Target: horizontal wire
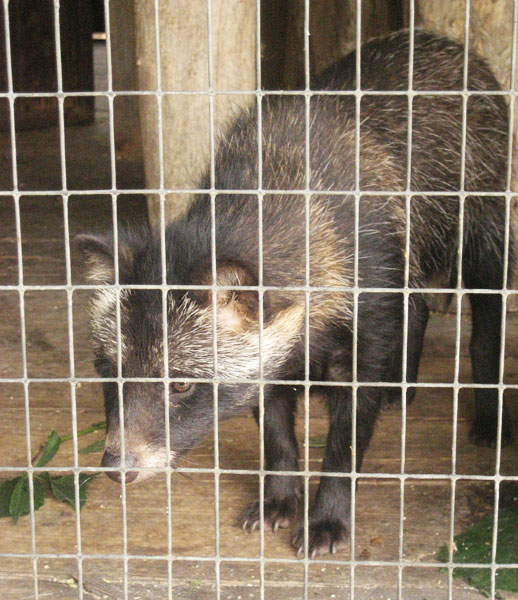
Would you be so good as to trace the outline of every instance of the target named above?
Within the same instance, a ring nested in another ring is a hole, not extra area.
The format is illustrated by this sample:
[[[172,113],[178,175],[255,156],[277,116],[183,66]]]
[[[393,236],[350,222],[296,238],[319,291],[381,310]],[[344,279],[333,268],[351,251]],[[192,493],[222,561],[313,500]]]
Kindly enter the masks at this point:
[[[336,96],[362,97],[367,96],[403,96],[407,97],[422,96],[509,96],[513,97],[518,94],[517,90],[478,90],[472,89],[465,92],[461,90],[360,90],[265,90],[250,89],[248,90],[211,90],[210,94],[216,96],[225,96],[232,95],[260,97],[265,96],[299,96],[303,97]],[[153,96],[157,97],[170,96],[202,96],[206,98],[209,94],[209,90],[134,90],[90,91],[37,92],[0,92],[0,98],[43,98],[104,97]]]
[[[342,189],[338,190],[318,189],[310,189],[306,192],[303,188],[280,189],[274,188],[237,188],[229,189],[219,188],[215,191],[208,188],[155,188],[151,187],[141,188],[107,188],[91,189],[71,188],[66,189],[36,190],[0,190],[0,197],[11,196],[15,197],[34,196],[105,196],[182,194],[191,195],[196,194],[209,196],[212,190],[217,195],[255,195],[259,197],[274,195],[287,195],[303,197],[307,194],[314,196],[352,196],[356,195],[369,197],[374,196],[390,197],[394,196],[415,198],[424,197],[501,197],[512,198],[518,195],[518,192],[498,190],[494,191],[482,190],[459,191],[455,190],[413,190],[409,192],[403,189],[397,190],[372,189],[366,190]]]
[[[177,382],[182,383],[196,383],[237,385],[241,384],[254,385],[273,385],[298,386],[302,387],[309,382],[302,380],[246,379],[215,377],[207,378],[180,377],[132,377],[124,378],[79,377],[46,377],[36,378],[10,377],[0,378],[0,384],[13,384],[32,383],[36,384],[51,383],[67,383],[72,385],[79,383],[160,383],[164,384]],[[360,381],[342,382],[309,380],[310,387],[323,387],[327,386],[334,387],[361,388],[368,387],[399,388],[406,389],[410,388],[453,389],[494,389],[511,390],[518,389],[518,383],[514,384],[497,383],[491,384],[478,383],[430,382],[398,382]]]
[[[32,558],[55,559],[76,559],[95,560],[99,559],[118,560],[136,560],[192,562],[212,562],[216,560],[227,562],[258,563],[263,560],[269,563],[302,565],[305,559],[282,558],[270,557],[265,558],[257,557],[241,557],[213,555],[214,556],[160,555],[147,554],[85,553],[0,553],[0,558],[28,559]],[[416,561],[408,560],[386,561],[363,560],[342,560],[333,558],[329,560],[315,558],[310,561],[310,565],[347,566],[354,565],[364,567],[369,566],[415,568],[432,568],[439,569],[453,567],[484,569],[496,568],[497,570],[504,569],[518,569],[518,563],[467,563]]]
[[[0,286],[0,291],[46,291],[94,290],[152,290],[217,291],[235,291],[274,292],[283,291],[307,293],[316,292],[336,292],[356,294],[369,293],[420,294],[450,294],[460,296],[468,294],[499,294],[503,296],[512,296],[518,293],[518,289],[463,288],[419,287],[371,287],[327,286],[243,286],[222,285],[212,286],[208,285],[172,284],[73,284],[30,285],[26,284],[21,285],[8,284]]]
[[[118,473],[130,471],[148,473],[186,473],[220,475],[241,475],[252,476],[275,475],[306,478],[311,477],[331,477],[358,480],[365,479],[412,480],[453,481],[489,481],[493,482],[518,481],[518,475],[484,475],[452,473],[448,474],[416,473],[404,473],[346,472],[320,471],[316,470],[280,471],[271,471],[264,469],[228,469],[212,467],[172,467],[168,466],[140,467],[109,467],[95,466],[64,467],[54,466],[50,468],[46,467],[0,466],[0,472],[24,472],[41,473],[49,471],[56,472],[79,473]]]

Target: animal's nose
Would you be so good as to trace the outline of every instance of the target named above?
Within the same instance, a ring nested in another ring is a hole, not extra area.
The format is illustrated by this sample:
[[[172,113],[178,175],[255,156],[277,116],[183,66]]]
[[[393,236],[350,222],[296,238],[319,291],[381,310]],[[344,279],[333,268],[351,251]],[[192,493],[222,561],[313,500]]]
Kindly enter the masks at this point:
[[[106,467],[121,467],[121,457],[120,453],[106,450],[103,455],[101,466]],[[124,464],[125,468],[138,467],[139,461],[137,455],[126,451]],[[130,483],[136,479],[138,475],[138,471],[125,471],[125,482]],[[120,483],[122,480],[121,471],[111,471],[106,473],[112,480]]]

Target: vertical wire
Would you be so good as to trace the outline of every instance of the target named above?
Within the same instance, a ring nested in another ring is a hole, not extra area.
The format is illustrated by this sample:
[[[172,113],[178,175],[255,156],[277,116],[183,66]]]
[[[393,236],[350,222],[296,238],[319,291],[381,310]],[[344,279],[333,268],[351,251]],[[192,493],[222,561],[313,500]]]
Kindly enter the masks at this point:
[[[161,71],[160,32],[160,19],[159,0],[154,1],[155,49],[155,77],[156,89],[154,95],[157,101],[157,134],[159,165],[159,219],[161,258],[162,318],[163,376],[165,423],[166,453],[167,461],[166,482],[167,504],[166,508],[167,518],[167,576],[168,596],[169,600],[173,599],[173,583],[172,572],[173,560],[172,537],[172,510],[171,487],[172,468],[170,464],[171,456],[170,431],[170,413],[169,392],[170,384],[169,359],[168,312],[167,261],[165,202],[165,185],[163,139],[163,95]]]
[[[510,266],[509,255],[511,241],[510,236],[510,207],[512,196],[512,176],[514,137],[515,89],[516,50],[517,36],[518,4],[517,0],[513,0],[512,46],[510,70],[509,116],[508,133],[507,164],[505,203],[505,222],[504,245],[503,264],[502,303],[501,342],[499,361],[499,387],[498,420],[495,470],[498,480],[500,476],[502,419],[503,407],[503,389],[505,364],[506,332],[506,315],[507,299],[509,295],[508,285],[509,271]],[[495,498],[498,499],[498,490]]]
[[[212,298],[213,359],[215,380],[213,384],[214,451],[214,482],[215,504],[215,562],[216,596],[217,600],[221,599],[220,530],[220,477],[219,454],[219,411],[218,407],[219,387],[217,332],[217,259],[216,244],[215,165],[214,128],[214,80],[212,46],[212,0],[207,0],[208,87],[209,107],[209,138],[210,160],[210,190],[211,230],[211,240]]]
[[[74,473],[74,488],[75,498],[74,503],[76,530],[77,546],[78,592],[79,600],[83,600],[83,569],[80,507],[80,492],[77,426],[77,408],[75,375],[75,364],[73,318],[73,292],[71,272],[70,243],[70,238],[68,204],[69,198],[67,181],[64,104],[62,64],[62,54],[60,28],[60,0],[54,0],[54,30],[56,61],[57,89],[59,128],[60,161],[61,167],[64,230],[67,298],[67,321],[69,353],[71,405],[72,417],[72,430]]]
[[[114,285],[116,296],[117,372],[118,404],[120,428],[121,463],[121,495],[122,517],[123,549],[123,600],[129,600],[128,587],[128,549],[127,516],[126,475],[127,474],[125,440],[124,405],[124,380],[122,366],[121,315],[121,293],[119,261],[119,246],[117,200],[116,175],[114,141],[113,101],[114,96],[113,85],[110,19],[109,0],[104,0],[104,10],[106,37],[107,92],[109,115],[110,155],[111,191],[113,234],[114,278]]]
[[[498,401],[497,433],[496,450],[494,492],[494,507],[491,558],[491,593],[494,598],[496,591],[496,567],[498,543],[499,505],[500,498],[502,423],[504,392],[503,388],[505,367],[506,330],[508,288],[510,237],[510,207],[512,195],[511,191],[512,181],[514,121],[515,81],[517,33],[518,7],[518,0],[513,0],[512,48],[511,52],[509,102],[509,114],[507,160],[505,207],[505,221],[502,292],[501,342],[499,360]]]
[[[30,434],[30,417],[29,384],[27,364],[27,347],[25,317],[25,307],[23,271],[23,255],[21,239],[20,195],[18,185],[16,141],[12,67],[10,35],[10,28],[8,6],[9,0],[4,0],[4,18],[6,53],[7,79],[9,97],[10,127],[13,186],[13,196],[15,211],[15,220],[17,244],[18,278],[18,282],[20,305],[20,319],[22,350],[22,367],[23,377],[26,431],[27,462],[28,466],[26,470],[28,478],[31,539],[31,546],[34,587],[34,597],[38,599],[38,582],[36,548],[34,505],[33,495],[34,491],[33,481],[31,441]]]
[[[260,450],[259,496],[260,524],[260,599],[264,600],[265,595],[264,516],[264,483],[265,459],[264,436],[264,386],[263,343],[264,309],[263,264],[263,201],[264,197],[263,184],[262,135],[262,86],[261,63],[261,23],[260,0],[256,0],[256,97],[258,132],[257,138],[258,142],[258,179],[257,183],[258,189],[257,199],[258,203],[258,283],[259,305],[259,337],[258,341],[259,359],[259,428]]]
[[[109,125],[110,166],[111,183],[112,197],[116,203],[117,197],[117,175],[115,149],[114,116],[114,102],[115,94],[113,88],[113,70],[111,42],[110,0],[104,0],[105,25],[106,33],[106,54],[107,76],[107,84],[108,88],[106,94],[108,101]]]
[[[459,209],[458,242],[456,296],[456,322],[453,405],[452,470],[451,478],[450,519],[448,557],[450,565],[453,561],[456,493],[456,463],[458,419],[459,384],[461,332],[462,326],[462,301],[464,294],[462,290],[463,278],[462,279],[464,231],[465,181],[466,155],[467,129],[468,74],[469,64],[469,41],[470,13],[471,7],[470,0],[466,0],[465,7],[464,34],[463,76],[462,91],[462,117],[461,150]],[[450,600],[453,596],[453,567],[449,566],[448,571],[448,596]]]
[[[400,474],[404,476],[406,468],[406,458],[407,396],[408,390],[407,371],[409,304],[409,290],[411,239],[410,240],[411,226],[412,176],[413,110],[413,84],[415,32],[415,0],[410,0],[409,5],[408,75],[407,144],[407,164],[405,194],[405,248],[403,317],[402,371],[401,404],[402,408],[401,421],[401,439]],[[398,558],[399,562],[398,571],[398,600],[403,599],[403,569],[401,565],[403,561],[404,544],[405,480],[402,476],[399,480],[400,502]]]
[[[11,151],[13,186],[12,196],[14,201],[18,272],[18,286],[20,314],[20,328],[22,352],[22,373],[24,397],[26,447],[27,451],[26,456],[28,466],[26,470],[29,490],[29,509],[31,540],[31,558],[34,588],[34,596],[35,600],[39,599],[38,580],[38,569],[36,551],[35,516],[34,511],[34,488],[32,464],[29,387],[27,360],[27,341],[25,315],[25,296],[23,269],[23,258],[21,230],[20,201],[20,195],[18,181],[16,136],[12,64],[9,13],[9,0],[3,0],[7,81],[10,124]]]
[[[311,279],[310,266],[310,204],[311,196],[310,127],[311,122],[310,115],[310,102],[311,98],[310,79],[310,48],[309,44],[310,34],[310,7],[309,0],[304,0],[304,73],[305,89],[304,93],[305,103],[305,190],[304,194],[305,202],[305,320],[304,327],[305,331],[304,366],[304,468],[305,472],[304,481],[304,600],[308,600],[309,592],[309,566],[308,562],[309,546],[309,457],[310,371],[310,286]]]
[[[350,489],[351,502],[350,507],[350,554],[351,558],[350,577],[350,592],[352,600],[354,600],[355,580],[355,566],[356,506],[357,462],[357,434],[356,430],[358,389],[358,321],[359,285],[359,228],[361,189],[360,149],[361,137],[361,100],[362,96],[361,81],[362,7],[361,0],[356,0],[356,60],[355,64],[356,76],[355,101],[355,172],[354,213],[354,275],[353,300],[352,373],[352,392],[351,397],[352,401],[351,422],[351,460]]]

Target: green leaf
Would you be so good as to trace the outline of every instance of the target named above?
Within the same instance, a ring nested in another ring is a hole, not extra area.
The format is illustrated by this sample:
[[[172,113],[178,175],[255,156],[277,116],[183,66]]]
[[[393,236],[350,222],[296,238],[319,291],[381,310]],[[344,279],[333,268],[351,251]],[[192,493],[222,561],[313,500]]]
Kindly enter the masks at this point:
[[[84,447],[79,450],[79,453],[84,454],[94,453],[98,452],[102,452],[104,449],[105,443],[104,439],[102,439],[94,442],[88,446]]]
[[[10,513],[9,509],[11,497],[15,487],[16,483],[20,477],[15,478],[1,481],[0,484],[0,518],[5,517],[9,517]]]
[[[0,481],[0,518],[11,516],[15,524],[20,517],[30,513],[30,497],[28,477],[25,475],[8,480]],[[75,507],[74,475],[51,477],[48,472],[34,473],[33,482],[33,492],[34,510],[38,510],[44,503],[45,491],[45,482],[49,486],[55,498],[61,501],[68,502]],[[39,468],[44,466],[51,461],[58,451],[62,442],[71,439],[72,435],[60,437],[56,431],[52,431],[47,439],[40,456],[33,465]],[[88,484],[96,475],[80,473],[79,478],[79,506],[83,506],[86,500],[86,492]],[[102,451],[104,447],[104,440],[99,440],[80,450],[83,454]],[[106,428],[105,421],[92,424],[87,428],[76,433],[78,437],[99,430]]]
[[[106,429],[106,423],[105,421],[101,421],[90,425],[89,429],[93,431],[104,429]]]
[[[490,515],[469,527],[467,531],[454,537],[456,549],[453,554],[453,562],[458,563],[478,563],[482,565],[491,563],[491,558],[494,515]],[[500,510],[499,516],[496,558],[496,564],[518,563],[518,512],[513,510]],[[468,583],[487,595],[491,593],[491,570],[487,568],[468,568],[458,567],[453,570],[453,577],[465,579]],[[498,569],[496,573],[495,586],[497,590],[504,590],[518,593],[518,569]],[[438,560],[444,562],[448,561],[448,548],[443,545],[437,556]]]
[[[105,420],[101,422],[93,423],[88,427],[84,429],[77,432],[77,437],[79,437],[99,430],[106,429],[106,425]],[[73,439],[73,435],[67,435],[61,437],[61,442],[67,441]]]
[[[68,502],[71,506],[75,508],[75,494],[74,475],[68,475],[64,476],[60,476],[50,477],[49,480],[52,493],[57,500],[64,502]],[[81,509],[86,501],[86,492],[89,484],[98,474],[93,474],[79,473],[79,504]]]
[[[9,505],[9,511],[15,525],[20,517],[30,513],[30,494],[28,477],[25,475],[16,479]],[[34,510],[38,510],[44,504],[44,486],[42,481],[35,478],[33,480],[33,488]]]
[[[60,436],[53,430],[49,435],[46,442],[42,453],[40,457],[34,466],[39,467],[45,466],[55,455],[59,449],[61,441]]]

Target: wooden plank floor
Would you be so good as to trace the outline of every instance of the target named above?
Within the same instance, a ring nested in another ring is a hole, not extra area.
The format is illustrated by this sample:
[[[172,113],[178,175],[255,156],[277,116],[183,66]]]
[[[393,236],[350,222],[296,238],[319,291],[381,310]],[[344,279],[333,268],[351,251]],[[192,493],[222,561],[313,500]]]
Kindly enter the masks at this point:
[[[136,600],[168,598],[168,561],[152,559],[167,554],[167,498],[165,478],[126,488],[127,553],[150,558],[128,561],[128,597]],[[120,488],[103,475],[92,482],[87,503],[80,515],[83,598],[124,598],[123,559],[90,559],[97,554],[122,555],[125,549]],[[224,560],[259,558],[260,533],[245,534],[234,523],[241,510],[256,494],[258,479],[252,476],[222,475],[219,481],[219,533],[221,597],[227,600],[260,598],[260,563]],[[39,598],[78,599],[78,561],[59,556],[78,552],[76,515],[70,506],[49,499],[35,515],[35,552],[59,555],[37,560]],[[443,389],[422,389],[408,410],[405,472],[443,474],[451,472],[453,393]],[[176,555],[213,559],[216,545],[214,476],[210,474],[171,475],[172,551]],[[66,300],[63,292],[42,291],[25,293],[28,377],[68,377],[70,368]],[[400,483],[395,479],[375,481],[364,479],[358,485],[355,536],[355,558],[360,561],[397,561],[399,549]],[[416,562],[433,561],[438,547],[448,539],[451,489],[446,482],[408,480],[404,488],[403,559]],[[38,284],[65,283],[61,203],[47,198],[26,200],[22,211],[25,282]],[[33,564],[23,555],[31,552],[30,518],[24,517],[15,525],[7,519],[0,520],[0,553],[20,553],[20,558],[0,559],[0,598],[16,600],[34,597]],[[29,383],[31,448],[34,454],[52,428],[64,436],[72,431],[70,384]],[[287,531],[265,534],[264,556],[268,561],[264,565],[265,598],[303,598],[304,563],[282,563],[294,559]],[[0,466],[26,466],[24,393],[21,384],[0,384]],[[455,316],[434,315],[428,328],[421,381],[451,381],[453,374]],[[252,417],[245,416],[220,425],[220,464],[225,469],[258,468],[258,434]],[[366,472],[400,473],[401,410],[384,411],[363,465]],[[22,376],[19,297],[16,292],[0,293],[0,377]],[[215,560],[175,561],[172,565],[173,598],[194,600],[216,598]],[[495,450],[474,447],[466,441],[472,409],[471,393],[459,395],[457,454],[458,474],[494,474]],[[309,598],[349,598],[350,568],[332,563],[337,559],[350,559],[350,552],[343,552],[325,564],[308,565]],[[398,571],[396,567],[357,566],[354,576],[355,598],[397,598]],[[401,572],[405,598],[447,599],[448,578],[440,569],[409,567]],[[455,528],[457,532],[489,508],[488,486],[460,480],[456,489]],[[86,292],[74,292],[74,359],[77,376],[93,376],[88,339]],[[2,201],[0,220],[0,270],[2,283],[16,283],[16,255],[10,199]],[[77,385],[77,417],[79,429],[104,418],[100,386],[93,384]],[[111,214],[104,198],[71,204],[71,232],[88,225],[88,214]],[[517,316],[509,316],[505,381],[518,382]],[[213,467],[213,441],[209,439],[188,457],[189,466]],[[325,437],[326,417],[317,399],[311,401],[310,436]],[[502,451],[501,473],[518,474],[518,453],[516,443]],[[461,381],[470,381],[467,347],[469,321],[462,319]],[[55,466],[73,465],[72,442],[67,442],[51,464]],[[480,598],[480,594],[455,580],[454,599]],[[310,469],[320,470],[322,449],[310,448]],[[97,465],[101,455],[80,455],[80,465]],[[79,259],[73,251],[73,281],[80,281]],[[517,394],[508,394],[515,420],[518,425]],[[303,440],[302,415],[299,410],[298,437]],[[318,481],[312,478],[309,489],[314,494]],[[102,437],[96,433],[81,445]]]

